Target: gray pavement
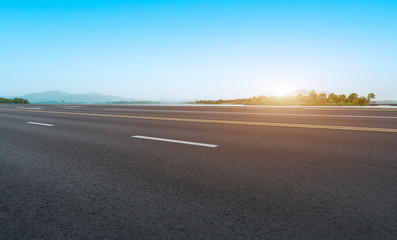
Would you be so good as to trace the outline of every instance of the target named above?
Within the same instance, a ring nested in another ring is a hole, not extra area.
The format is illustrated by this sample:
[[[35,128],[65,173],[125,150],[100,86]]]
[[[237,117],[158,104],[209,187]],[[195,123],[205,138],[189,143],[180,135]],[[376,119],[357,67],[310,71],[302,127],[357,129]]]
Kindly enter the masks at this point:
[[[397,129],[397,109],[265,107],[179,106],[0,105],[0,239],[397,239],[397,132],[386,132],[381,129]],[[216,145],[209,147],[131,137],[135,135]],[[280,123],[292,125],[283,127],[249,125],[250,122]],[[351,127],[356,130],[336,130],[332,126]],[[331,126],[329,129],[315,129],[314,125]],[[126,118],[121,116],[143,116],[143,119]],[[242,122],[247,124],[224,123],[225,121]],[[376,128],[380,131],[367,131],[366,128]],[[207,122],[203,120],[216,120],[220,122]]]

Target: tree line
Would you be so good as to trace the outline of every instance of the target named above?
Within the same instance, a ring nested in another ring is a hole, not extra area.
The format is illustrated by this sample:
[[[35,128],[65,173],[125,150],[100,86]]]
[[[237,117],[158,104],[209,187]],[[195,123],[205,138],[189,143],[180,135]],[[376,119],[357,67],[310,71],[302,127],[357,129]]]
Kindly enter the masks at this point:
[[[0,103],[13,104],[29,104],[29,101],[27,99],[19,98],[10,99],[6,98],[0,97]]]
[[[316,93],[313,89],[309,95],[304,95],[300,93],[296,95],[291,95],[279,97],[280,96],[259,96],[250,98],[246,98],[226,100],[198,100],[193,103],[200,104],[228,104],[251,105],[287,105],[310,106],[365,106],[372,102],[375,97],[375,93],[369,93],[366,97],[360,96],[356,93],[352,93],[347,96],[346,94],[339,94],[331,93],[327,95],[326,93]]]

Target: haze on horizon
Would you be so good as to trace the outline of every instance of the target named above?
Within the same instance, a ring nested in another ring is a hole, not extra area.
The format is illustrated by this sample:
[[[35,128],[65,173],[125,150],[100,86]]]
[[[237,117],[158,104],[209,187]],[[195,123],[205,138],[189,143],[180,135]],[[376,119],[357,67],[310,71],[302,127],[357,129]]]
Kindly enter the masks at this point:
[[[347,1],[275,1],[243,0],[207,1],[110,1],[66,0],[52,1],[36,0],[30,1],[6,0],[0,2],[0,96],[19,96],[34,92],[57,90],[73,93],[83,93],[96,92],[129,98],[144,99],[214,99],[248,97],[304,89],[348,94],[354,92],[364,96],[371,92],[375,93],[378,100],[397,99],[397,3],[393,1]]]

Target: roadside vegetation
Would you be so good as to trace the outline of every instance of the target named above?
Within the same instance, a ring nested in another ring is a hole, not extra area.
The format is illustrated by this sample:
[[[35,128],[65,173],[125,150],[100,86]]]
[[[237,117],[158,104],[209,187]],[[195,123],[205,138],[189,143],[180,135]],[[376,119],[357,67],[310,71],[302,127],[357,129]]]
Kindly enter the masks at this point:
[[[249,98],[236,99],[226,100],[200,100],[193,102],[196,104],[228,104],[251,105],[257,105],[280,106],[294,105],[303,106],[365,106],[372,102],[375,98],[375,94],[373,93],[368,94],[367,97],[360,96],[356,93],[352,93],[347,96],[346,94],[339,94],[331,93],[327,95],[326,93],[316,93],[313,89],[309,95],[304,95],[300,93],[296,95],[278,96],[260,96]]]
[[[29,104],[29,101],[26,99],[20,98],[16,98],[12,99],[4,98],[0,97],[0,103],[11,104]]]

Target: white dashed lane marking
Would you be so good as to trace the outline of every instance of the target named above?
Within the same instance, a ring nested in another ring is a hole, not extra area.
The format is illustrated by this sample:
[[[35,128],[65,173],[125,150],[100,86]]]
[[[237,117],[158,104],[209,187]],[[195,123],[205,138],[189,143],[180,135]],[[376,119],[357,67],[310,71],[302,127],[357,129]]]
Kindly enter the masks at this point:
[[[169,139],[144,136],[142,136],[136,135],[131,137],[136,138],[151,140],[158,141],[169,142],[183,144],[193,145],[205,147],[212,147],[210,148],[218,147],[218,145],[202,143],[186,141],[178,140]]]
[[[35,125],[45,126],[52,127],[56,125],[52,124],[44,123],[32,122],[27,122],[25,123]]]

